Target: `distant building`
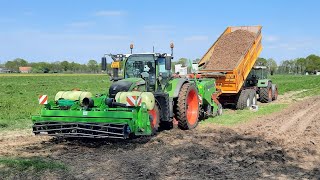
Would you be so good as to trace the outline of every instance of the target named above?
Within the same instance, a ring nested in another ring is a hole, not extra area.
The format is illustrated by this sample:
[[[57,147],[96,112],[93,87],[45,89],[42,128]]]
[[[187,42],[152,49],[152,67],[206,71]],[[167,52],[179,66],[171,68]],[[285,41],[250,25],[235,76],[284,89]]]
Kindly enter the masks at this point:
[[[30,73],[32,69],[32,67],[19,67],[19,71],[22,73]]]
[[[6,68],[0,67],[0,73],[11,73],[12,71]]]

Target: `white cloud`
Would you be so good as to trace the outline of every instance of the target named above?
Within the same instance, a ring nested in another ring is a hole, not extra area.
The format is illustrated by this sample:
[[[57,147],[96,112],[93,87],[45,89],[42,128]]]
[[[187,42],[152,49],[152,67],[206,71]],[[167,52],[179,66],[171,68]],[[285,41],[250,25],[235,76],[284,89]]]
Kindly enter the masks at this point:
[[[95,12],[94,15],[97,16],[101,16],[105,17],[112,16],[121,16],[125,14],[125,12],[121,11],[97,11],[99,12]]]
[[[24,13],[23,11],[23,15],[27,16],[31,16],[35,14],[31,11],[25,11]]]
[[[174,26],[168,25],[147,25],[143,27],[146,32],[156,33],[165,32],[173,32]]]
[[[79,28],[84,27],[88,27],[93,25],[95,23],[91,22],[73,22],[69,24],[66,24],[68,25],[66,26]]]
[[[200,35],[194,35],[196,36],[192,36],[184,38],[185,41],[207,41],[208,40],[208,36]]]
[[[279,40],[280,39],[276,36],[272,35],[265,35],[264,38],[265,41],[268,42],[275,42]]]
[[[264,48],[269,49],[280,49],[290,51],[294,51],[299,49],[308,48],[310,47],[310,43],[293,42],[288,42],[284,43],[274,44],[272,45],[268,45]]]

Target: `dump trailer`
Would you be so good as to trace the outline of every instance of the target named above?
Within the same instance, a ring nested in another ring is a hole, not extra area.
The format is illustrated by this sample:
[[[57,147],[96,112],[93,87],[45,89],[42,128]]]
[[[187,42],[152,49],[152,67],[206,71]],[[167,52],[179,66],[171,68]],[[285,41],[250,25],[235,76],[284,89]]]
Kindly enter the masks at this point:
[[[116,138],[125,139],[130,137],[155,134],[160,129],[167,129],[172,128],[173,122],[177,122],[179,128],[185,130],[195,128],[198,124],[199,119],[222,114],[222,107],[217,98],[217,93],[215,85],[215,79],[209,78],[201,78],[203,79],[176,77],[172,76],[171,71],[171,60],[173,57],[173,44],[171,44],[171,54],[163,53],[132,53],[133,44],[130,46],[131,50],[131,54],[110,54],[102,57],[102,70],[106,71],[107,60],[106,56],[110,56],[113,61],[111,65],[113,74],[111,79],[113,84],[104,92],[94,95],[90,92],[74,90],[75,91],[61,91],[56,94],[54,98],[49,97],[49,102],[45,104],[38,115],[32,116],[33,126],[33,132],[37,135],[45,135],[67,137],[96,138]],[[122,64],[123,74],[117,75]]]
[[[219,101],[224,104],[234,104],[237,109],[243,109],[257,103],[257,100],[266,103],[276,99],[278,94],[278,88],[271,80],[267,78],[266,68],[261,66],[255,66],[256,61],[262,49],[262,43],[261,45],[262,36],[261,31],[263,26],[238,26],[236,27],[227,27],[226,29],[217,40],[209,49],[201,59],[198,64],[200,77],[215,78],[216,80],[216,85],[219,92]]]

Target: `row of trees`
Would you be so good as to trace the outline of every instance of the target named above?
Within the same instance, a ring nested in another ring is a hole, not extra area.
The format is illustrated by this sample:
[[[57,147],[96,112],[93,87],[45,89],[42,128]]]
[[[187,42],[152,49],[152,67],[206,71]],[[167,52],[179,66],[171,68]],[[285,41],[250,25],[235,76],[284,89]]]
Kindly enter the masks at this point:
[[[303,74],[307,72],[310,73],[320,72],[320,57],[316,55],[310,55],[305,58],[299,58],[291,60],[288,60],[282,61],[278,67],[278,73],[285,74]]]
[[[311,74],[320,71],[320,57],[316,55],[312,54],[313,55],[310,55],[305,58],[298,58],[290,60],[287,60],[281,61],[279,65],[277,65],[276,61],[272,59],[270,59],[258,58],[256,65],[260,65],[267,66],[271,74],[275,73],[280,74],[304,74],[307,72]]]
[[[87,64],[81,64],[74,62],[63,61],[59,62],[60,61],[50,63],[46,62],[32,62],[30,63],[26,60],[18,58],[11,61],[7,61],[4,65],[6,68],[14,72],[19,72],[19,67],[24,66],[32,66],[32,72],[36,73],[43,72],[62,72],[85,73],[99,73],[102,65],[95,60],[89,60]],[[310,55],[305,58],[300,58],[289,60],[284,60],[278,65],[276,61],[271,58],[267,59],[263,58],[258,58],[255,65],[267,66],[270,74],[303,74],[307,72],[312,73],[320,71],[320,57],[316,55]],[[186,58],[181,58],[177,61],[172,61],[172,69],[174,72],[174,66],[177,64],[182,64],[182,66],[189,66],[193,63],[199,61],[200,59],[191,60]],[[110,69],[110,64],[108,64],[108,69]]]
[[[311,55],[310,55],[305,58],[298,58],[290,60],[285,60],[280,62],[278,66],[277,62],[273,59],[271,58],[267,59],[259,57],[254,65],[259,66],[265,66],[268,68],[269,72],[271,75],[276,74],[304,74],[307,72],[313,74],[311,73],[319,72],[320,70],[320,56],[318,56],[313,54]],[[183,66],[187,66],[191,63],[193,62],[197,62],[201,59],[189,60],[185,58],[181,58],[177,61],[172,63],[172,69],[174,69],[174,65],[177,64],[182,64]]]
[[[70,62],[66,61],[58,62],[60,61],[50,63],[46,62],[32,62],[30,63],[26,60],[19,58],[18,58],[11,61],[7,61],[4,65],[6,68],[14,72],[19,72],[19,67],[29,66],[32,67],[32,72],[35,73],[39,73],[46,72],[44,73],[53,72],[64,72],[85,73],[96,73],[100,71],[101,67],[101,65],[95,60],[89,60],[87,64],[81,64],[74,62]]]

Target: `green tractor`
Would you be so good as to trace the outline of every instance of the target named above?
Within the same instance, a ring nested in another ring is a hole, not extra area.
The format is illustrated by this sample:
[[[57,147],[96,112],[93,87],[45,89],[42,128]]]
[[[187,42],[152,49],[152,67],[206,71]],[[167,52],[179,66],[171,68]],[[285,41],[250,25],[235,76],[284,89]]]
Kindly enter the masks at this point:
[[[109,55],[113,60],[111,66],[113,70],[113,75],[111,79],[113,82],[108,90],[94,96],[90,92],[74,91],[62,91],[58,92],[53,100],[44,105],[39,115],[32,116],[33,126],[33,132],[37,135],[46,135],[68,137],[109,138],[117,138],[124,139],[135,136],[146,135],[154,135],[158,130],[171,128],[176,121],[179,128],[186,130],[195,128],[200,120],[208,117],[222,114],[222,107],[217,98],[217,94],[214,79],[205,79],[189,77],[174,77],[171,72],[171,61],[173,58],[173,44],[171,44],[171,54],[150,53],[132,54],[132,45],[130,46],[131,50],[131,54],[123,55],[125,54]],[[107,60],[106,55],[102,58],[102,70],[107,71]],[[123,72],[122,76],[118,76],[120,64],[123,64]]]
[[[252,105],[256,105],[258,100],[263,103],[268,103],[272,101],[277,99],[278,95],[278,88],[276,84],[273,84],[271,80],[267,77],[268,72],[266,66],[254,66],[250,72],[245,82],[244,86],[245,90],[241,92],[244,93],[248,92],[248,96],[241,96],[246,99],[240,99],[237,104],[237,108],[239,109],[243,109],[245,107],[249,107],[252,103]],[[253,91],[254,96],[250,98],[250,91]],[[255,95],[257,94],[259,98],[258,99]],[[247,102],[251,100],[252,101],[251,103]],[[244,97],[248,97],[247,99]]]

